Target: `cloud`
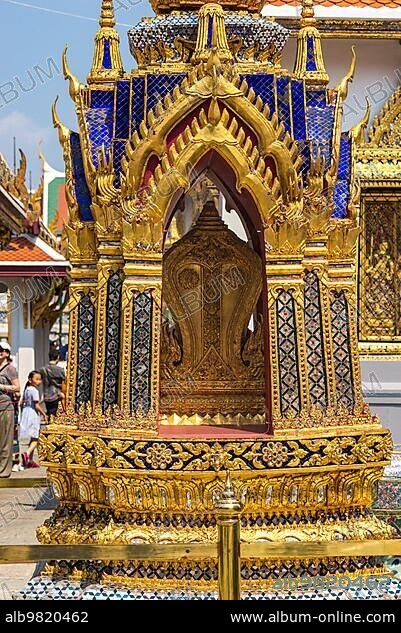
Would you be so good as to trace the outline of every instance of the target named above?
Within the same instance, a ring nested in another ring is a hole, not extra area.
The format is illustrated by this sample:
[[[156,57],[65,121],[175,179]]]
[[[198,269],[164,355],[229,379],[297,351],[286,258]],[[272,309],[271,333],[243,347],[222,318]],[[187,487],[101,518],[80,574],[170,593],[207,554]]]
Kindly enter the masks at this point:
[[[52,137],[53,131],[51,127],[41,127],[30,117],[21,112],[14,111],[0,118],[0,153],[4,155],[10,166],[13,164],[13,137],[16,137],[17,148],[21,148],[27,156],[28,162],[28,171],[32,165],[32,171],[36,172],[39,168],[38,151],[38,146],[40,142],[44,143]]]

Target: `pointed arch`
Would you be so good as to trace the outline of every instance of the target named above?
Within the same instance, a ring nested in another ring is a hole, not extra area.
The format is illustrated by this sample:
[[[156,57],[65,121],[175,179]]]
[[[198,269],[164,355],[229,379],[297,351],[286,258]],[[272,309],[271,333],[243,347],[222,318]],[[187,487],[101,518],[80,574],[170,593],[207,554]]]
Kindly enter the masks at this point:
[[[130,190],[140,191],[150,185],[152,192],[160,189],[168,173],[169,189],[186,186],[188,178],[188,167],[198,162],[202,154],[213,148],[223,154],[237,172],[237,183],[239,187],[247,187],[264,200],[268,197],[276,201],[280,198],[284,203],[293,200],[299,186],[299,177],[297,171],[300,161],[296,144],[279,121],[276,114],[271,115],[269,108],[238,75],[230,76],[230,67],[222,70],[201,65],[192,71],[174,91],[148,113],[147,122],[143,121],[128,143],[122,164],[123,170],[122,180]],[[158,197],[162,208],[166,208],[163,191]],[[269,203],[266,207],[271,208],[275,204]],[[270,165],[266,174],[266,162]]]

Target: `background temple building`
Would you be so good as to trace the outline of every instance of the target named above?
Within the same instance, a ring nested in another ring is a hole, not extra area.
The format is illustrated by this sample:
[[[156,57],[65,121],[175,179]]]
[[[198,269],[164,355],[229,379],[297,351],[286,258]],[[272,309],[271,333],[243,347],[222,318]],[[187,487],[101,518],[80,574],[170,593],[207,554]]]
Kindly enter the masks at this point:
[[[50,332],[56,323],[55,340],[63,325],[63,313],[68,295],[68,262],[62,253],[54,232],[48,228],[48,219],[62,227],[62,213],[65,221],[67,208],[64,193],[59,194],[59,183],[64,181],[63,175],[53,170],[43,162],[44,168],[40,186],[31,192],[27,183],[27,168],[25,155],[21,152],[20,166],[14,172],[7,164],[4,158],[0,157],[0,229],[1,233],[0,252],[0,341],[6,341],[11,345],[13,357],[23,385],[32,368],[44,366],[48,356]]]

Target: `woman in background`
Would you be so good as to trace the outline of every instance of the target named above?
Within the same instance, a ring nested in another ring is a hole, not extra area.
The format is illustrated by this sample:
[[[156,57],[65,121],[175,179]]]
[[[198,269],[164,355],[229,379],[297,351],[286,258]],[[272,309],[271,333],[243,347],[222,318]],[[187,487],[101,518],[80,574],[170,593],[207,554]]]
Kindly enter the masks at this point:
[[[19,435],[20,441],[23,439],[29,439],[29,446],[26,452],[22,453],[22,466],[25,468],[35,468],[40,466],[33,460],[33,455],[37,446],[40,431],[41,417],[47,422],[47,415],[41,405],[40,397],[38,389],[42,382],[41,372],[35,370],[29,373],[27,385],[25,387],[21,406],[22,410],[21,414]]]

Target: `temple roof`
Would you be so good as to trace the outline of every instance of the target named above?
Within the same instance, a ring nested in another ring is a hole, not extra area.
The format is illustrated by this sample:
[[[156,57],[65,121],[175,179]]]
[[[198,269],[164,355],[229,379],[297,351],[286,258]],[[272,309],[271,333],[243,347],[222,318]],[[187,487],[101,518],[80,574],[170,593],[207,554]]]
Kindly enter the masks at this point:
[[[372,18],[380,20],[390,19],[394,19],[401,16],[401,0],[315,0],[314,4],[316,17],[325,18],[334,18],[367,19]],[[300,15],[302,4],[297,0],[267,0],[262,11],[263,15],[286,18],[292,18]]]
[[[35,237],[27,234],[23,234],[12,238],[8,245],[0,250],[0,277],[5,276],[19,276],[23,271],[24,276],[33,276],[45,274],[48,277],[66,275],[69,269],[69,264],[60,252],[59,252],[39,237]]]

